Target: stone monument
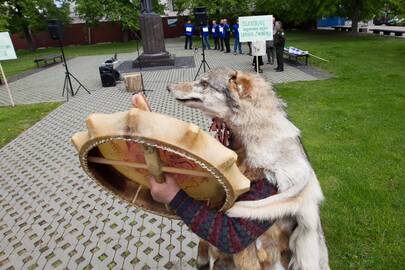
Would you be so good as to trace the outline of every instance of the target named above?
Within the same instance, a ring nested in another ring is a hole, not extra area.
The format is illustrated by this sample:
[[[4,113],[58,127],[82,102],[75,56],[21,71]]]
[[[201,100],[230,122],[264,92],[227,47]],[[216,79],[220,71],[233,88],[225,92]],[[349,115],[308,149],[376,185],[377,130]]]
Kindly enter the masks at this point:
[[[140,24],[142,40],[143,49],[143,53],[139,57],[133,61],[133,68],[146,67],[165,66],[169,66],[174,65],[175,61],[175,56],[166,51],[165,46],[163,28],[162,21],[161,17],[157,14],[153,12],[151,0],[141,0],[141,7]]]

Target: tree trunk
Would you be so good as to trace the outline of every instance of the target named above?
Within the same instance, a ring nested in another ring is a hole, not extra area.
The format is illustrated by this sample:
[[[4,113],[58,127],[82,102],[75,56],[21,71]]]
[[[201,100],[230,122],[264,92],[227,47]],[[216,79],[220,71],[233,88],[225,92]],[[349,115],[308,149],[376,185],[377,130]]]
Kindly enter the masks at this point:
[[[30,30],[28,26],[24,24],[23,27],[23,33],[27,43],[29,47],[29,50],[33,52],[34,51],[36,50],[36,47],[33,41],[32,35]]]
[[[88,33],[88,44],[91,45],[92,43],[92,27],[90,26],[87,27]]]
[[[17,0],[16,5],[16,10],[14,11],[14,15],[21,21],[22,29],[21,29],[28,45],[30,51],[35,51],[36,47],[33,41],[32,34],[30,29],[28,25],[29,25],[25,18],[23,14],[21,4],[20,6]]]
[[[129,38],[129,30],[126,28],[125,28],[121,31],[123,31],[123,42],[128,42]]]
[[[358,31],[358,26],[360,14],[360,5],[359,1],[354,0],[352,14],[352,27],[351,31],[355,33],[359,32]]]

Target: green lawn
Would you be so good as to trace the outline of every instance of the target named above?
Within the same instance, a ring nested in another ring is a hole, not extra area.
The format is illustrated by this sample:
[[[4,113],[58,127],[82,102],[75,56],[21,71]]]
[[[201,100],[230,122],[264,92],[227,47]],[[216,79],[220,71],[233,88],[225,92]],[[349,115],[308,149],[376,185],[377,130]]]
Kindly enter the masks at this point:
[[[367,36],[357,37],[341,34],[329,34],[321,33],[286,33],[287,44],[310,51],[315,54],[330,60],[330,63],[314,62],[319,66],[333,73],[336,77],[330,80],[281,84],[277,85],[278,93],[288,104],[288,112],[294,123],[302,129],[304,144],[324,190],[326,200],[322,208],[322,217],[329,248],[332,269],[404,269],[405,265],[405,75],[405,39],[399,39]]]
[[[134,52],[136,49],[136,42],[134,41],[123,43],[112,43],[89,45],[66,46],[64,50],[67,58],[88,55],[92,55],[109,54],[130,52]],[[17,51],[17,59],[13,60],[3,61],[2,64],[6,74],[9,77],[31,69],[36,68],[36,64],[34,63],[34,59],[40,56],[51,54],[60,53],[59,48],[48,48],[44,49],[38,49],[34,52],[23,50]]]
[[[51,111],[58,107],[61,104],[56,102],[54,103],[45,103],[29,105],[18,105],[14,108],[10,107],[0,107],[0,148],[18,136],[22,132],[30,127],[35,123],[45,116]]]

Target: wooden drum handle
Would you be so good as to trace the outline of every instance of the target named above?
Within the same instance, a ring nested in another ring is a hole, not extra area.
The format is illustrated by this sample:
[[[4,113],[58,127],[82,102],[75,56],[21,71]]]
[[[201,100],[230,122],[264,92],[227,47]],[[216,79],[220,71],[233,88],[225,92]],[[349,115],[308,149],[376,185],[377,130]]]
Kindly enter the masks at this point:
[[[166,181],[165,180],[162,169],[162,164],[160,159],[159,152],[157,148],[145,145],[142,145],[143,150],[146,164],[149,171],[151,175],[155,178],[156,182],[160,183],[164,183]]]
[[[155,178],[156,182],[160,183],[164,183],[166,181],[165,180],[162,169],[162,164],[160,159],[159,152],[156,148],[145,145],[142,145],[143,150],[146,164],[148,169],[151,174]],[[143,93],[138,93],[133,96],[132,101],[135,107],[142,110],[147,111],[151,111],[148,103]]]

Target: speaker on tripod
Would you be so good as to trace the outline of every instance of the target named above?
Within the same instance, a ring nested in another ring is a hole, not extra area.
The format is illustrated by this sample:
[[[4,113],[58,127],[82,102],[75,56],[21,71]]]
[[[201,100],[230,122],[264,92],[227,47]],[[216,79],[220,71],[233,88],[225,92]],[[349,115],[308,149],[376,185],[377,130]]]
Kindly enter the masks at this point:
[[[202,54],[203,58],[194,79],[195,81],[198,76],[201,70],[202,67],[204,72],[206,72],[206,68],[207,66],[209,70],[211,68],[205,58],[205,47],[203,44],[203,32],[202,28],[207,25],[207,8],[203,7],[199,7],[194,9],[195,22],[200,28],[202,47]]]
[[[199,26],[203,26],[207,24],[207,8],[203,7],[198,7],[194,9],[195,23]]]
[[[90,95],[90,91],[72,74],[70,72],[67,65],[66,58],[64,53],[63,44],[62,40],[64,39],[63,26],[62,22],[59,20],[52,19],[47,21],[48,25],[48,31],[50,35],[50,37],[54,40],[58,40],[59,42],[59,46],[61,51],[63,62],[65,69],[65,77],[62,94],[63,97],[66,91],[66,96],[67,102],[69,99],[69,95],[73,96],[77,94],[80,89],[81,88],[85,89],[85,91]],[[78,88],[74,92],[72,84],[71,77],[79,84]]]
[[[50,35],[50,37],[54,40],[62,40],[64,37],[63,29],[63,25],[61,21],[59,20],[51,19],[53,20],[48,20],[48,31]]]

